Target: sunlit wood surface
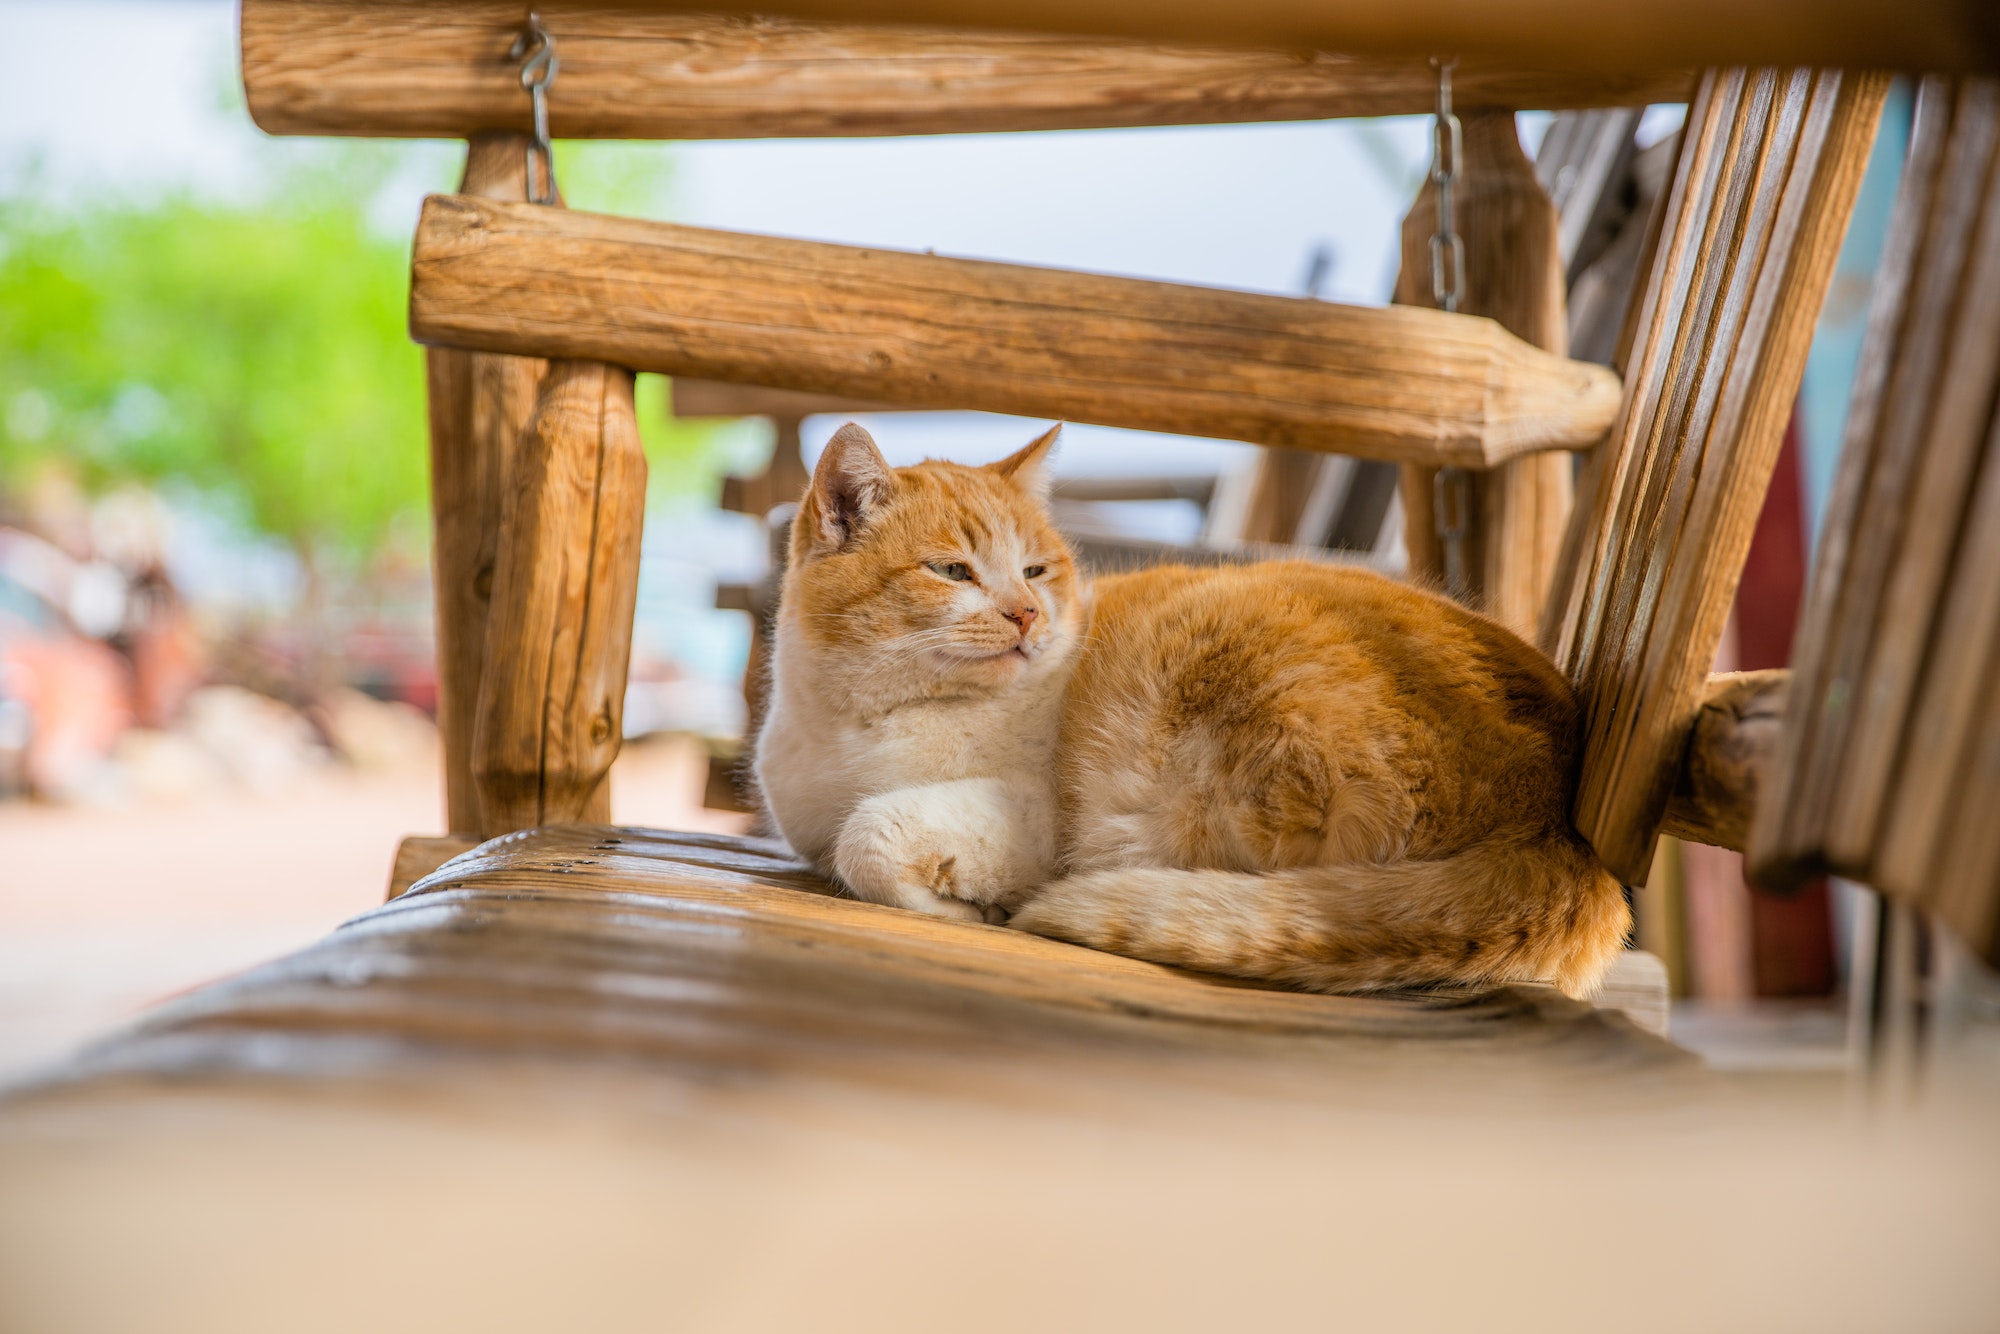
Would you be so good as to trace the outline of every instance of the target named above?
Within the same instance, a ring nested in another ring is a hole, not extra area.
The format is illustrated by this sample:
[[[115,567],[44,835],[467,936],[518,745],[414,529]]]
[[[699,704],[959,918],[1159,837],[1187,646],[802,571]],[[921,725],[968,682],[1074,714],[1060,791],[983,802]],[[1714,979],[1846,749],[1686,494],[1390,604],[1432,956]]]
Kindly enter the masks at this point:
[[[1675,1274],[1622,1329],[1694,1329],[1719,1311],[1763,1329],[1891,1314],[1916,1328],[1957,1328],[1987,1286],[1993,1140],[1981,1121],[1942,1116],[1860,1137],[1836,1098],[1751,1102],[1669,1044],[1539,987],[1460,996],[1329,997],[1260,991],[1026,937],[839,899],[769,842],[581,825],[514,835],[478,849],[309,950],[173,1001],[39,1083],[0,1097],[0,1328],[233,1332],[277,1329],[918,1330],[1317,1328],[1333,1318],[1366,1328],[1594,1331],[1631,1305],[1633,1265]],[[1806,1290],[1761,1282],[1769,1264],[1823,1275]],[[1738,1278],[1733,1258],[1753,1255],[1758,1282]]]
[[[549,93],[551,129],[559,137],[678,139],[890,135],[1279,121],[1422,113],[1435,98],[1435,76],[1424,54],[1364,60],[1297,48],[1257,50],[1033,33],[808,22],[774,17],[627,9],[574,0],[535,5],[558,48],[562,68]],[[523,23],[524,7],[506,0],[246,0],[240,12],[243,77],[251,115],[267,133],[465,137],[486,130],[528,128],[527,106],[508,52]],[[1518,63],[1467,58],[1455,74],[1460,107],[1557,108],[1684,100],[1693,77],[1685,70],[1544,72]]]
[[[1483,467],[1536,450],[1589,448],[1603,435],[1619,405],[1618,379],[1604,368],[1566,360],[1526,344],[1487,319],[1406,308],[1377,309],[1127,278],[734,233],[456,196],[433,196],[423,207],[412,263],[411,332],[419,341],[481,350],[602,360],[628,368],[948,408],[982,409],[1391,459]]]
[[[1470,994],[1333,997],[1270,990],[1194,975],[993,927],[970,925],[846,899],[769,840],[583,825],[536,829],[481,845],[308,951],[172,1004],[82,1067],[330,1072],[323,1053],[334,1038],[379,1042],[372,1064],[381,1072],[419,1073],[433,1051],[694,1062],[722,1071],[797,1067],[855,1074],[991,1052],[1082,1046],[1143,1065],[1180,1053],[1258,1054],[1282,1081],[1314,1080],[1357,1039],[1483,1066],[1515,1060],[1677,1079],[1689,1070],[1686,1055],[1610,1016],[1536,986]]]

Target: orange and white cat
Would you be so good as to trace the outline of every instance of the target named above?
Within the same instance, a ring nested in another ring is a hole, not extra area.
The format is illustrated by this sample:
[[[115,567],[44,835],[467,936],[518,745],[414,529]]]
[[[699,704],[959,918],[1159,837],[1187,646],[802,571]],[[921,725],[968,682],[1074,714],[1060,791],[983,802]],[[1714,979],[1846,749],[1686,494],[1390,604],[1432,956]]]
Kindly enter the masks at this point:
[[[771,816],[792,847],[864,900],[1017,928],[1155,961],[1330,991],[1546,979],[1573,996],[1594,991],[1630,927],[1622,890],[1569,824],[1578,712],[1567,683],[1543,656],[1499,625],[1432,594],[1360,569],[1296,562],[1212,568],[1164,567],[1085,582],[1046,512],[1044,463],[1056,429],[996,465],[889,467],[864,429],[850,423],[827,445],[794,525],[776,628],[773,686],[755,767]]]

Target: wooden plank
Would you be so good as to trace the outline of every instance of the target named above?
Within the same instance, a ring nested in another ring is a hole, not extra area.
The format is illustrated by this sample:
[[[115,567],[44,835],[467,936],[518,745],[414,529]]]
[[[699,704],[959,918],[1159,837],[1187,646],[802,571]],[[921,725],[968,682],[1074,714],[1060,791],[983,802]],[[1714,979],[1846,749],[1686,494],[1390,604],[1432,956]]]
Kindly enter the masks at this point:
[[[1789,670],[1766,670],[1717,674],[1708,679],[1664,818],[1662,832],[1678,839],[1740,851],[1745,847],[1752,817],[1776,747],[1790,684]]]
[[[1930,215],[1932,230],[1898,360],[1916,362],[1905,386],[1914,401],[1897,401],[1883,441],[1883,460],[1900,483],[1883,501],[1904,503],[1895,511],[1871,502],[1868,518],[1893,544],[1880,572],[1881,609],[1872,626],[1855,626],[1868,653],[1854,690],[1853,726],[1843,753],[1824,844],[1832,866],[1871,866],[1898,769],[1906,728],[1934,635],[1956,635],[1959,627],[1936,620],[2000,382],[2000,132],[2000,83],[1979,79],[1963,86]]]
[[[1558,240],[1567,285],[1571,285],[1614,237],[1623,203],[1621,198],[1636,150],[1634,137],[1641,114],[1640,108],[1604,108],[1563,112],[1552,120],[1535,155],[1535,175],[1556,208],[1559,223]]]
[[[1461,0],[1388,0],[1331,5],[1319,0],[1254,0],[1221,6],[1208,0],[786,0],[777,7],[760,3],[754,10],[831,21],[915,23],[959,27],[1113,35],[1422,58],[1440,51],[1518,60],[1543,68],[1632,71],[1742,64],[1777,64],[1973,72],[2000,70],[2000,31],[1985,0],[1846,0],[1833,7],[1821,0],[1632,0],[1614,5],[1592,0],[1545,0],[1532,6],[1469,4]],[[669,8],[658,0],[627,0],[635,8]]]
[[[1994,665],[2000,662],[2000,413],[1989,426],[1979,474],[1962,525],[1961,543],[1937,622],[1947,629],[1932,645],[1921,692],[1911,718],[1889,816],[1883,821],[1881,843],[1869,869],[1872,883],[1904,897],[1935,902],[1940,913],[1992,963],[2000,939],[2000,874],[1976,849],[1993,825],[1991,797],[2000,719],[1980,697],[2000,675]]]
[[[1437,473],[1432,468],[1406,464],[1403,483],[1405,538],[1412,574],[1442,583],[1464,599],[1527,638],[1535,634],[1572,499],[1571,460],[1558,454],[1507,462],[1485,476],[1447,479],[1443,485],[1463,489],[1464,499],[1439,495]],[[1465,259],[1465,288],[1459,308],[1465,314],[1487,316],[1529,343],[1560,356],[1567,351],[1564,266],[1558,213],[1521,148],[1512,111],[1490,111],[1463,116],[1463,161],[1453,192]],[[1401,305],[1432,307],[1430,241],[1436,229],[1436,187],[1427,181],[1402,224],[1403,259],[1393,299]],[[1446,546],[1439,536],[1439,509],[1462,505],[1466,513],[1453,524],[1463,529],[1464,570],[1448,579]]]
[[[1793,402],[1818,311],[1873,138],[1888,80],[1881,76],[1765,70],[1716,72],[1705,79],[1690,115],[1662,232],[1635,327],[1625,407],[1598,471],[1592,511],[1581,515],[1581,556],[1567,572],[1572,584],[1552,600],[1543,636],[1580,690],[1588,735],[1574,818],[1610,869],[1631,883],[1642,882]]]
[[[522,444],[503,526],[474,744],[474,773],[480,793],[484,837],[551,823],[609,819],[608,772],[622,741],[622,710],[637,588],[646,469],[633,411],[631,373],[594,362],[552,362]]]
[[[1616,376],[1533,349],[1487,320],[1412,309],[1361,309],[1322,302],[730,233],[440,195],[425,203],[414,256],[410,327],[419,342],[607,361],[643,370],[945,407],[971,408],[1386,458],[1485,467],[1540,449],[1588,447],[1602,435],[1618,405]]]
[[[473,734],[485,661],[487,622],[505,498],[510,488],[519,436],[533,410],[537,386],[547,366],[543,360],[435,347],[426,351],[429,411],[434,580],[439,690],[438,710],[448,827],[467,836],[483,828],[472,767]],[[469,195],[520,201],[525,199],[525,135],[500,133],[478,136],[469,144],[461,191]]]
[[[1832,868],[1894,894],[1892,922],[1933,915],[1993,964],[2000,959],[2000,730],[2000,426],[2000,80],[1925,80],[1849,415],[1847,439],[1801,632],[1800,674],[1766,802],[1752,831],[1752,860],[1762,878],[1783,884]]]
[[[1037,33],[810,22],[767,16],[665,12],[576,0],[547,0],[534,6],[557,44],[562,68],[548,95],[551,129],[558,137],[676,139],[891,135],[1299,120],[1420,113],[1432,103],[1435,79],[1423,53],[1375,61],[1291,49],[1243,50]],[[242,0],[241,67],[251,115],[268,134],[466,137],[489,129],[527,129],[527,105],[508,54],[525,9],[505,0]],[[1468,57],[1456,71],[1457,99],[1465,108],[1610,106],[1682,100],[1693,79],[1689,70],[1547,73]]]
[[[1749,857],[1753,875],[1763,884],[1792,884],[1825,869],[1819,858],[1852,696],[1852,653],[1838,642],[1846,627],[1872,626],[1875,607],[1858,605],[1865,591],[1852,585],[1851,568],[1877,559],[1864,548],[1879,536],[1876,526],[1860,524],[1861,511],[1876,491],[1877,443],[1901,328],[1907,316],[1950,123],[1954,91],[1949,79],[1927,79],[1919,90],[1910,145],[1872,295],[1867,330],[1853,388],[1836,479],[1821,527],[1821,537],[1801,619],[1794,660],[1796,686],[1764,803],[1753,828]]]

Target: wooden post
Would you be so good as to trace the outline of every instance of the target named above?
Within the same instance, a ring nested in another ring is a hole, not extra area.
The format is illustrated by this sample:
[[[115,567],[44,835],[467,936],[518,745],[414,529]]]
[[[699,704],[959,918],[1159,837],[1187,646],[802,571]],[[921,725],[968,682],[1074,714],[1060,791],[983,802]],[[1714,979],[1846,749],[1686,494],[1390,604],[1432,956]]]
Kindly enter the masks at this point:
[[[646,470],[633,409],[631,372],[594,362],[560,361],[551,365],[520,447],[500,538],[473,750],[485,837],[548,823],[609,820],[608,771],[621,746],[623,702],[638,578]]]
[[[1440,506],[1463,506],[1455,521],[1463,529],[1463,593],[1467,601],[1526,637],[1534,637],[1572,502],[1571,459],[1556,453],[1520,459],[1483,474],[1447,479],[1441,489],[1437,469],[1408,463],[1402,470],[1406,541],[1412,574],[1443,581],[1446,573],[1438,522]],[[1567,352],[1565,289],[1557,213],[1521,148],[1511,111],[1481,111],[1463,116],[1464,152],[1454,196],[1465,253],[1465,286],[1460,312],[1486,316],[1536,347],[1561,355]],[[1403,223],[1403,261],[1393,298],[1400,304],[1432,306],[1430,240],[1436,226],[1436,187],[1427,181]]]
[[[451,833],[472,835],[484,827],[472,771],[472,738],[486,655],[487,618],[500,539],[501,518],[521,432],[534,409],[536,388],[548,364],[541,359],[432,347],[427,349],[439,713],[448,827]],[[477,136],[469,144],[461,192],[492,199],[525,200],[525,134],[494,133]]]

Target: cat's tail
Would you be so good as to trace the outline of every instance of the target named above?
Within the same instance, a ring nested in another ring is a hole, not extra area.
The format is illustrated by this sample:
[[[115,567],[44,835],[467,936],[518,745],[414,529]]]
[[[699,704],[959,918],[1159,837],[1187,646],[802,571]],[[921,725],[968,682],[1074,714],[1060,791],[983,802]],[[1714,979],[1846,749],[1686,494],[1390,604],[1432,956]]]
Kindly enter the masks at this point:
[[[1151,961],[1332,992],[1546,980],[1577,999],[1594,994],[1628,934],[1631,918],[1620,886],[1585,848],[1537,843],[1523,848],[1483,845],[1440,860],[1326,866],[1256,873],[1133,867],[1075,875],[1049,883],[1011,914],[1010,926]]]

